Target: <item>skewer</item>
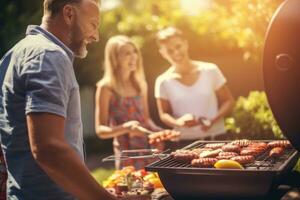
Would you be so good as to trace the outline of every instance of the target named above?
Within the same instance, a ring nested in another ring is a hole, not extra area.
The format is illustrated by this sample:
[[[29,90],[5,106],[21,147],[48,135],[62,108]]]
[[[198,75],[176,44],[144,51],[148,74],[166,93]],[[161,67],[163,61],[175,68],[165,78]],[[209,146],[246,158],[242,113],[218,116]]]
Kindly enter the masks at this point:
[[[121,160],[137,159],[141,159],[150,158],[148,159],[155,158],[159,158],[160,160],[170,155],[165,152],[170,151],[168,150],[164,151],[160,153],[158,149],[137,149],[135,150],[125,150],[121,151],[121,155],[120,156],[116,156],[112,155],[102,159],[102,162],[112,161]],[[127,155],[122,155],[125,153],[148,153],[150,154],[142,155],[135,155],[131,156]]]

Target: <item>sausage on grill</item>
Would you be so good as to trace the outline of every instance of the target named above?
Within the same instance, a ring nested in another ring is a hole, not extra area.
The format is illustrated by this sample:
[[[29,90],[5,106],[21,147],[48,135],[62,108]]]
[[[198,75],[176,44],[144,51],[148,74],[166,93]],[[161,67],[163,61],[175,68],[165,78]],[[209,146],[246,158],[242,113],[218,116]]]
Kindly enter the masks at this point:
[[[265,152],[268,148],[267,144],[263,142],[255,142],[257,143],[252,143],[247,147],[243,148],[240,153],[240,155],[249,155],[256,156],[261,154]]]
[[[269,157],[272,157],[276,158],[281,156],[284,152],[284,148],[280,147],[275,147],[272,149],[271,150],[269,154]]]
[[[263,142],[256,142],[251,144],[246,148],[250,148],[259,149],[262,151],[264,151],[268,149],[268,147],[267,143]]]
[[[237,156],[239,155],[235,152],[220,152],[218,156],[216,158],[219,160],[225,159],[226,160],[236,156]]]
[[[245,148],[241,150],[240,155],[243,156],[256,156],[260,154],[260,150],[258,149],[251,148],[247,149],[249,148]]]
[[[239,153],[241,150],[240,146],[239,145],[231,144],[230,143],[225,145],[222,147],[222,149],[223,151],[228,152],[235,152]]]
[[[215,158],[197,158],[199,159],[194,159],[191,161],[191,165],[195,167],[211,167],[219,160]]]
[[[253,142],[247,139],[242,139],[240,140],[235,140],[230,143],[231,144],[235,145],[239,145],[241,147],[246,147],[252,143]]]
[[[270,148],[279,147],[286,148],[290,148],[292,147],[291,143],[287,140],[276,140],[278,141],[273,141],[268,143],[268,147]]]
[[[150,145],[151,144],[158,143],[164,141],[170,140],[175,138],[179,136],[180,134],[179,132],[171,130],[166,130],[162,131],[153,133],[148,136],[149,140]]]
[[[247,164],[253,162],[254,160],[254,156],[248,155],[244,156],[236,156],[231,158],[231,160],[237,161],[239,163],[243,165],[243,164]]]
[[[199,157],[197,153],[189,150],[176,150],[176,151],[171,153],[171,155],[176,161],[189,163],[192,162],[190,161]]]
[[[222,148],[223,145],[225,145],[225,143],[208,143],[210,144],[206,144],[205,147],[205,148],[216,149]]]

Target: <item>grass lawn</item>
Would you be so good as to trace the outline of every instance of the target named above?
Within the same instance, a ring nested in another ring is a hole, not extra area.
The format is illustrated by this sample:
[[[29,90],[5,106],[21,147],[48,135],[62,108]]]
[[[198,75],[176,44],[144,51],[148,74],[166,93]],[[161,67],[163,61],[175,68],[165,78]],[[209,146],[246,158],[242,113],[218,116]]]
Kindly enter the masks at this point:
[[[294,168],[294,170],[299,172],[300,174],[300,159],[298,159],[298,161]]]
[[[98,184],[99,182],[102,186],[103,181],[107,179],[115,170],[116,169],[114,169],[99,168],[91,172],[92,176],[97,180]]]

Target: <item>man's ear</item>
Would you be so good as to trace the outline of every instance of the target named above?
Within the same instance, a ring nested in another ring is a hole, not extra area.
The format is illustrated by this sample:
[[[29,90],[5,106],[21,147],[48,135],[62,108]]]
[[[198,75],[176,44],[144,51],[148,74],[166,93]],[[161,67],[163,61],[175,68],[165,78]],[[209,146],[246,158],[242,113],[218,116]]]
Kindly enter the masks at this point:
[[[62,12],[63,16],[64,19],[66,24],[68,25],[72,25],[75,18],[75,8],[71,5],[65,5],[63,8]]]

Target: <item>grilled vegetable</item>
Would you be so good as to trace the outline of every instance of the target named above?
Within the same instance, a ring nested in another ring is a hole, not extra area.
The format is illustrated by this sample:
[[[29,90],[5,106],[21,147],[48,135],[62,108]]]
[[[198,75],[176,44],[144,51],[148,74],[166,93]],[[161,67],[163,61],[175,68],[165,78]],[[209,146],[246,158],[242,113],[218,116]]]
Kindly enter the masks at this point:
[[[243,169],[243,167],[239,162],[232,160],[220,160],[218,161],[214,164],[215,169],[216,168],[221,169]]]

